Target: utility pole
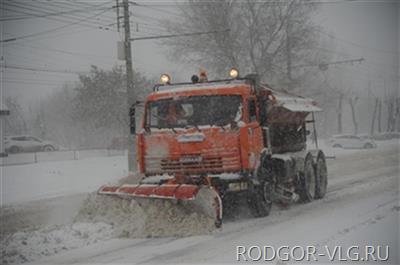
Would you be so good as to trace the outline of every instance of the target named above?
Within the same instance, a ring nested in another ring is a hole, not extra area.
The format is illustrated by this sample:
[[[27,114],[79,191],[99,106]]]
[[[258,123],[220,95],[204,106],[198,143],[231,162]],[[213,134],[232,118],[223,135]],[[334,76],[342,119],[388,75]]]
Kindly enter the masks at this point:
[[[338,108],[337,113],[337,124],[338,128],[337,130],[338,134],[341,134],[342,132],[342,107],[343,97],[344,97],[343,93],[340,93],[339,98]]]
[[[119,10],[120,5],[119,4],[119,0],[116,0],[116,8],[117,24],[117,32],[120,32],[120,16],[119,12],[120,8]]]
[[[290,33],[290,20],[288,16],[286,27],[286,46],[287,64],[287,72],[288,86],[288,90],[291,90],[292,86],[292,72],[291,74],[292,67],[291,56],[291,52]]]
[[[129,0],[123,0],[124,22],[124,51],[126,66],[126,76],[127,94],[127,98],[128,108],[132,106],[135,101],[135,94],[133,80],[133,68],[132,61],[131,42],[130,29],[129,6]],[[134,172],[136,168],[136,153],[135,134],[132,134],[129,130],[128,135],[128,168],[129,172]],[[126,113],[130,113],[127,109]]]

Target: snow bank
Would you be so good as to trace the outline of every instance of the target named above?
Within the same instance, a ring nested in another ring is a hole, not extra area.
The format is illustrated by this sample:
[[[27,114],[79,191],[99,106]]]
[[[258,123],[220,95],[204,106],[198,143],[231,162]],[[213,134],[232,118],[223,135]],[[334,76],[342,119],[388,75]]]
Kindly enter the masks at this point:
[[[205,215],[199,214],[191,204],[178,204],[172,201],[154,200],[140,202],[107,195],[98,195],[92,192],[84,201],[72,224],[52,226],[33,231],[23,231],[8,235],[0,240],[2,257],[1,264],[17,264],[33,261],[69,250],[83,247],[113,238],[139,238],[162,237],[182,237],[207,234],[211,233],[215,228],[213,219]]]
[[[75,222],[105,223],[107,223],[113,227],[113,236],[118,237],[140,237],[144,226],[144,212],[135,200],[125,200],[117,197],[104,195],[98,195],[94,193],[89,195],[83,203],[79,212],[75,219]]]
[[[0,204],[13,204],[54,197],[87,192],[91,192],[98,189],[102,185],[115,181],[124,176],[128,175],[127,162],[127,157],[103,157],[99,158],[90,158],[81,160],[46,162],[35,164],[12,166],[1,167],[2,179],[0,185],[1,189],[0,196],[1,197]]]
[[[1,251],[2,255],[1,264],[18,264],[32,261],[47,256],[51,256],[63,251],[74,249],[93,244],[101,240],[107,239],[111,237],[113,231],[111,225],[103,223],[74,223],[74,225],[57,227],[50,229],[49,228],[28,232],[18,232],[7,237],[1,239]]]

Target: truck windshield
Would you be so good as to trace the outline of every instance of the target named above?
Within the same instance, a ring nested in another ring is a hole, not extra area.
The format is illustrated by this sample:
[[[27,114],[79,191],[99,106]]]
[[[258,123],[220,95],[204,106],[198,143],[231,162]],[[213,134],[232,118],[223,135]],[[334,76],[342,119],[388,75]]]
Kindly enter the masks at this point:
[[[241,116],[241,96],[212,95],[214,96],[199,96],[181,97],[176,99],[172,98],[150,102],[148,105],[146,117],[146,127],[155,128],[170,128],[208,125],[225,126],[236,120],[240,114]]]

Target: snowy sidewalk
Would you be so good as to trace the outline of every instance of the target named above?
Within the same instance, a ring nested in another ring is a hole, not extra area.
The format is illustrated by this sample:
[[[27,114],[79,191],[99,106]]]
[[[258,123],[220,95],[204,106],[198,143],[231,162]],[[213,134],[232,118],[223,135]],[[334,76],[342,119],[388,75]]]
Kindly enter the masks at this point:
[[[91,158],[80,160],[49,162],[44,162],[35,164],[1,167],[0,170],[1,183],[0,204],[1,206],[35,200],[85,192],[91,192],[97,190],[100,186],[110,182],[113,182],[127,175],[127,158],[124,156],[108,157]]]

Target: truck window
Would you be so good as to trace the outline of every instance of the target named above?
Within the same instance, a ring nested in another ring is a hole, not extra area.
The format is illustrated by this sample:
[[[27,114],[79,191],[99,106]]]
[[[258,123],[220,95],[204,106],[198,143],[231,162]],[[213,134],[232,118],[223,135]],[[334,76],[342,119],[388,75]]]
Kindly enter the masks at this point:
[[[240,96],[222,95],[212,95],[210,96],[197,96],[181,97],[177,99],[162,99],[155,101],[149,103],[146,113],[146,126],[156,128],[168,128],[192,126],[224,126],[229,124],[234,121],[240,108],[242,99]]]
[[[249,117],[249,121],[252,122],[257,120],[256,111],[256,107],[255,100],[253,99],[249,99],[248,102]]]

